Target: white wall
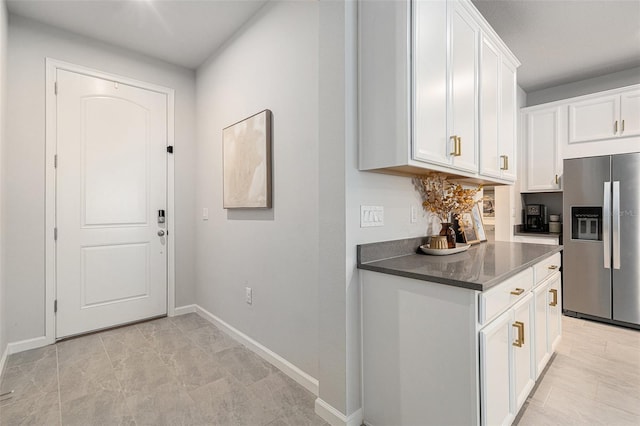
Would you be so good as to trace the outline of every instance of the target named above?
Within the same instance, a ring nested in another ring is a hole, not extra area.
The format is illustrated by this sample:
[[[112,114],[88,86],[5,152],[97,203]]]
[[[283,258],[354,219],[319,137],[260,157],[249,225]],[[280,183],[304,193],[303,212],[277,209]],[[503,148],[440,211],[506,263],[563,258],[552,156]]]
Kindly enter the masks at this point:
[[[44,310],[45,288],[44,265],[44,215],[45,81],[45,56],[168,87],[175,89],[175,125],[176,285],[176,302],[178,306],[194,303],[194,214],[195,114],[195,75],[192,71],[21,18],[11,15],[9,19],[8,70],[8,89],[7,134],[4,143],[4,172],[2,186],[4,197],[3,215],[4,273],[7,300],[8,338],[11,343],[44,335]]]
[[[6,98],[6,55],[7,45],[7,14],[6,5],[4,0],[0,0],[0,188],[1,189],[5,179],[3,174],[4,170],[3,163],[4,163],[3,146],[5,138],[6,114],[5,102]],[[6,281],[4,278],[3,257],[4,249],[4,229],[2,217],[3,194],[0,190],[0,374],[2,374],[2,358],[5,353],[8,341],[7,332],[7,318],[5,293]]]
[[[196,226],[197,304],[315,377],[318,373],[318,71],[318,7],[316,2],[273,2],[266,4],[218,53],[197,69],[197,181],[196,203],[198,214],[205,208],[209,208],[209,220],[198,218]],[[266,108],[273,112],[273,208],[266,210],[225,210],[222,206],[222,129]],[[245,304],[245,287],[253,288],[253,305]]]
[[[531,106],[559,100],[598,92],[627,86],[640,83],[640,67],[636,67],[629,69],[597,77],[531,92],[527,93],[527,106]]]

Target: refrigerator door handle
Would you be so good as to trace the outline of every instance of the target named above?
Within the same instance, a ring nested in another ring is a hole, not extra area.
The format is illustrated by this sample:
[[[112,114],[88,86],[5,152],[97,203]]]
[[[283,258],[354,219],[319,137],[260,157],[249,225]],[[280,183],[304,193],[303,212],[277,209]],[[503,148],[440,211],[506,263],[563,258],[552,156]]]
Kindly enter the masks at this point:
[[[604,263],[604,269],[611,269],[611,250],[610,252],[611,244],[610,238],[611,216],[611,182],[604,182],[603,201],[603,241]]]
[[[620,181],[614,181],[613,184],[612,223],[613,221],[612,232],[613,268],[616,269],[620,269],[620,206]]]

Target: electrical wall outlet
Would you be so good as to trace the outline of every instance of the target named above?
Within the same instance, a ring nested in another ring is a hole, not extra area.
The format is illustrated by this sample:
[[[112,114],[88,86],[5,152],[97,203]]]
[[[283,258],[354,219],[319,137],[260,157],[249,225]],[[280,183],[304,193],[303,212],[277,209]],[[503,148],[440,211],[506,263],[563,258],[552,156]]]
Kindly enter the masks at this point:
[[[248,287],[245,287],[245,300],[247,304],[252,305],[252,288]]]
[[[410,223],[417,223],[418,217],[418,209],[415,205],[411,205],[410,212]]]

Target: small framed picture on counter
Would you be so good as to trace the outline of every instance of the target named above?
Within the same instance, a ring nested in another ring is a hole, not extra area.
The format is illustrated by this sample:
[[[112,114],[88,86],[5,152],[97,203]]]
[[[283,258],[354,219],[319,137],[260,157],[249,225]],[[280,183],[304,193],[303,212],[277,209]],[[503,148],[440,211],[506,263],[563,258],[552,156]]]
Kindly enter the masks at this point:
[[[476,233],[477,238],[481,242],[486,242],[487,240],[486,233],[484,227],[482,216],[482,210],[481,205],[482,201],[479,201],[473,208],[471,212],[473,227]]]
[[[478,237],[477,232],[474,225],[473,220],[472,214],[468,213],[462,215],[462,219],[457,222],[462,239],[464,243],[473,245],[481,242]]]

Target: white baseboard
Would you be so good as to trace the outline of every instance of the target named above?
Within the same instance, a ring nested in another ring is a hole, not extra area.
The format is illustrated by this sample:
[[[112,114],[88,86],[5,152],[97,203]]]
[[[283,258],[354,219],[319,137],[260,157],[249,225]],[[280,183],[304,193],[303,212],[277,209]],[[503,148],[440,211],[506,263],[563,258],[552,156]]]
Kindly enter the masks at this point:
[[[275,366],[292,379],[317,396],[319,387],[318,380],[306,373],[296,366],[279,355],[217,317],[200,306],[196,306],[196,312],[201,316],[220,328],[236,340],[241,343],[268,362]]]
[[[177,316],[196,312],[197,306],[198,305],[193,304],[191,305],[187,305],[179,307],[175,307],[173,315],[168,315],[171,316]]]
[[[315,401],[315,413],[331,425],[334,426],[361,426],[363,423],[363,413],[361,408],[350,415],[346,416],[332,406],[318,397]]]
[[[0,357],[0,376],[1,378],[4,371],[4,367],[7,360],[8,354],[8,344],[3,351],[1,356]]]
[[[45,336],[42,336],[34,338],[11,343],[8,344],[8,355],[13,354],[46,346],[52,343]]]

